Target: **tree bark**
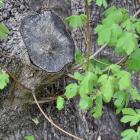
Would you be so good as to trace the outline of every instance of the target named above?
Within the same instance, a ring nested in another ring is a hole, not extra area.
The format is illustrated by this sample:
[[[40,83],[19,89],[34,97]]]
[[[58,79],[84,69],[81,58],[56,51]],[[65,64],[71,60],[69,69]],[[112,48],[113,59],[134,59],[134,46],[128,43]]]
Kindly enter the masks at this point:
[[[41,69],[37,69],[36,67],[32,65],[26,48],[23,41],[19,31],[21,20],[25,17],[32,14],[37,11],[40,12],[40,9],[44,10],[43,6],[47,4],[48,0],[43,1],[31,0],[7,0],[6,4],[4,9],[0,11],[0,21],[2,21],[11,29],[11,33],[7,41],[0,41],[0,64],[2,65],[23,84],[31,89],[35,89],[38,100],[46,99],[48,97],[53,96],[53,97],[63,93],[65,85],[69,82],[69,79],[63,76],[63,72],[58,73],[49,75]],[[0,95],[0,140],[23,140],[25,136],[30,135],[34,135],[37,140],[73,140],[73,138],[67,136],[53,127],[43,116],[40,112],[37,107],[34,103],[32,99],[31,93],[29,93],[22,87],[18,85],[12,78],[9,85]],[[44,111],[48,114],[55,123],[65,129],[65,130],[82,138],[85,140],[97,140],[100,136],[102,140],[120,140],[120,133],[124,127],[120,124],[119,120],[120,118],[114,113],[114,109],[111,105],[109,106],[105,105],[104,109],[104,113],[101,119],[96,120],[91,117],[89,112],[84,112],[80,111],[77,104],[79,100],[77,97],[74,101],[70,101],[66,103],[66,108],[62,111],[58,111],[55,106],[55,102],[46,103],[41,105]],[[85,11],[84,7],[84,0],[50,0],[49,7],[55,11],[64,21],[65,17],[71,14],[77,14]],[[128,9],[132,15],[136,12],[139,7],[135,0],[112,0],[109,5],[115,5],[119,7],[123,7]],[[74,40],[76,47],[81,49],[85,52],[85,43],[84,32],[81,30],[72,30],[72,36]],[[97,7],[94,2],[91,8],[91,18],[93,21],[93,27],[96,27],[97,23],[101,20],[104,9]],[[110,57],[114,62],[114,55],[110,49],[106,49],[101,55]],[[95,42],[96,38],[95,34],[93,32],[92,37],[92,52],[96,51],[98,47]],[[38,118],[40,124],[36,125],[33,121],[34,118]],[[135,79],[137,80],[137,84],[140,88],[139,79]],[[28,104],[29,101],[32,104]],[[54,79],[51,77],[54,76]]]

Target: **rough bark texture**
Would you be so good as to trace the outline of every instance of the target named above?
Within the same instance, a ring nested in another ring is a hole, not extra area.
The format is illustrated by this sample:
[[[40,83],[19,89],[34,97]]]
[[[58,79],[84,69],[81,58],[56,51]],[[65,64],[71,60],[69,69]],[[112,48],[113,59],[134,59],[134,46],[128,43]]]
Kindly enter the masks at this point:
[[[54,79],[58,79],[53,73],[54,78],[53,81],[47,80],[52,78],[52,75],[47,75],[47,73],[40,69],[38,70],[31,62],[29,58],[28,53],[21,36],[19,30],[21,24],[21,20],[25,17],[29,15],[33,14],[37,11],[40,12],[44,10],[48,0],[7,0],[6,4],[4,9],[0,11],[0,21],[2,21],[11,29],[11,33],[7,41],[0,42],[0,64],[4,65],[13,75],[16,75],[17,79],[25,85],[30,88],[35,88],[38,99],[45,98],[49,96],[53,96],[58,94],[62,94],[65,86],[68,80],[67,78],[63,77],[56,81]],[[65,135],[61,132],[55,129],[51,124],[47,122],[34,104],[30,105],[22,103],[28,102],[31,94],[22,88],[17,85],[16,82],[11,79],[11,82],[7,88],[0,95],[0,140],[23,140],[25,136],[30,135],[34,135],[37,140],[71,140],[73,139]],[[123,128],[119,121],[119,116],[116,116],[112,106],[108,106],[104,107],[104,114],[100,120],[95,120],[89,116],[89,112],[81,112],[78,108],[77,103],[79,99],[78,98],[73,101],[68,102],[64,110],[60,112],[55,108],[55,104],[54,102],[43,104],[42,107],[47,114],[51,117],[54,122],[69,132],[79,136],[85,140],[97,140],[100,135],[102,140],[120,140],[120,133]],[[58,15],[63,19],[70,14],[77,14],[85,11],[84,6],[84,1],[80,0],[50,0],[49,7],[55,11],[57,15]],[[124,7],[129,9],[131,16],[135,13],[139,7],[135,0],[111,0],[110,5],[115,5],[119,7]],[[72,34],[76,47],[80,48],[85,52],[85,41],[84,34],[82,30],[73,30]],[[99,22],[102,16],[103,8],[99,8],[93,3],[91,7],[91,14],[93,22],[93,28]],[[109,56],[114,61],[116,61],[114,55],[110,49],[106,49],[101,55]],[[93,33],[92,38],[92,52],[96,51],[98,47],[95,41],[96,37]],[[40,123],[36,126],[32,119],[37,117]],[[136,85],[140,87],[138,76],[136,78],[137,80]],[[61,76],[57,73],[56,73],[57,77]]]

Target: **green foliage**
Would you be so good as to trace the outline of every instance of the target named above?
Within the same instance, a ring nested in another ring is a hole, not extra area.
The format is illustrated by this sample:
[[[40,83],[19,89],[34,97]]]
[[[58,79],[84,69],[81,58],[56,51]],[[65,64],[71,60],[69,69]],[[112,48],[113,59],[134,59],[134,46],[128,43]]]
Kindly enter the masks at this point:
[[[35,140],[35,137],[32,135],[28,135],[30,136],[26,136],[25,135],[24,140]]]
[[[123,32],[121,36],[118,40],[116,46],[116,52],[119,53],[127,53],[125,54],[129,55],[135,50],[138,48],[138,41],[135,34],[134,33],[124,32]]]
[[[114,91],[114,77],[113,76],[103,75],[98,79],[98,83],[101,83],[101,89],[100,90],[103,97],[104,101],[108,103],[109,102],[111,101]]]
[[[9,82],[9,75],[4,71],[0,71],[0,90],[2,90],[6,87]]]
[[[122,8],[117,8],[113,6],[114,7],[111,7],[105,11],[104,16],[105,14],[105,17],[102,22],[103,24],[111,22],[112,23],[114,23],[119,24],[123,22],[130,17],[129,16],[129,15],[127,10]]]
[[[79,88],[77,84],[76,83],[73,83],[69,84],[66,88],[65,97],[66,95],[67,99],[69,99],[73,98],[77,95],[78,91],[78,87]]]
[[[122,90],[126,90],[127,88],[131,87],[131,77],[130,73],[129,73],[125,71],[120,71],[117,75],[119,79],[119,84],[118,82],[119,86],[119,88],[122,92]]]
[[[135,109],[135,110],[131,108],[124,108],[122,111],[123,115],[125,115],[121,118],[121,122],[126,123],[130,123],[130,126],[133,126],[139,123],[140,121],[140,109]],[[140,138],[140,128],[139,126],[136,132],[134,129],[128,129],[124,130],[121,134],[122,140],[139,140]]]
[[[118,55],[123,55],[127,58],[126,62],[122,65],[113,64],[109,61],[104,59],[98,59],[94,57],[89,63],[89,67],[85,68],[86,56],[83,55],[81,51],[77,50],[75,55],[75,59],[76,63],[81,65],[82,71],[75,71],[73,75],[74,79],[73,83],[68,84],[65,89],[65,93],[62,97],[58,97],[57,103],[57,107],[59,110],[64,108],[64,99],[69,100],[79,96],[79,108],[84,111],[89,110],[92,116],[97,119],[101,117],[103,113],[103,103],[110,103],[112,100],[116,109],[116,113],[122,112],[123,117],[121,119],[121,123],[130,123],[130,127],[136,125],[140,120],[140,109],[133,110],[132,108],[128,108],[128,104],[130,100],[134,102],[140,101],[140,95],[135,87],[132,82],[132,71],[138,72],[140,69],[140,50],[138,47],[138,36],[140,32],[140,19],[133,17],[129,16],[128,10],[121,8],[111,7],[104,12],[104,18],[100,24],[94,29],[98,36],[97,41],[98,45],[103,45],[107,44],[108,46],[113,48],[117,56]],[[87,20],[87,16],[82,14],[83,15],[74,15],[66,19],[66,20],[70,27],[75,28],[81,28],[86,24]],[[132,129],[128,129],[124,131],[121,135],[123,140],[140,140],[140,128],[136,131]],[[96,4],[99,6],[103,5],[104,7],[108,7],[107,6],[106,0],[96,0]],[[92,0],[88,0],[89,6]]]
[[[140,140],[140,129],[139,127],[137,131],[136,131],[132,129],[128,129],[124,130],[121,134],[122,139],[120,140]]]
[[[76,63],[82,65],[83,64],[85,59],[82,53],[78,48],[75,53],[75,59]]]
[[[4,4],[4,0],[0,0],[0,9],[3,8]]]
[[[83,96],[85,97],[81,97],[80,100],[79,105],[81,110],[86,110],[92,107],[93,103],[92,98],[91,98],[87,96]]]
[[[136,22],[134,23],[134,27],[138,34],[139,32],[140,34],[140,19],[136,19]]]
[[[102,96],[100,92],[99,95],[96,97],[95,102],[96,105],[95,106],[92,110],[92,116],[97,119],[101,117],[102,115],[102,111],[103,105]]]
[[[63,97],[59,96],[57,99],[57,108],[58,110],[62,110],[64,107],[65,101]]]
[[[134,71],[139,71],[140,69],[140,48],[137,48],[129,57],[129,58],[126,63],[126,64],[129,69],[129,70]]]
[[[115,93],[113,97],[114,99],[114,104],[117,109],[116,108],[116,112],[117,114],[121,112],[121,110],[125,107],[127,107],[129,101],[129,97],[128,94],[123,91],[119,91]]]
[[[106,0],[95,0],[97,5],[99,6],[103,6],[102,5],[106,8],[107,6],[107,4]]]
[[[36,117],[37,118],[32,118],[32,121],[37,125],[40,123],[38,118]]]
[[[6,39],[7,38],[9,33],[10,33],[9,29],[2,23],[0,21],[0,39]],[[0,9],[4,7],[4,3],[5,1],[4,0],[0,0]]]
[[[111,46],[116,44],[116,43],[118,39],[122,33],[122,29],[115,23],[107,22],[109,23],[106,23],[102,25],[98,25],[95,30],[98,34],[98,45],[102,45],[107,43],[111,45]]]
[[[66,21],[70,27],[75,28],[80,28],[84,26],[86,24],[87,20],[87,16],[85,14],[81,14],[79,15],[73,15],[69,17],[66,18]]]
[[[9,29],[2,23],[0,23],[0,39],[6,39],[7,38],[9,33],[10,33]]]
[[[131,87],[129,90],[131,97],[134,102],[137,101],[139,101],[140,103],[140,95],[138,91],[135,87]]]
[[[140,29],[139,24],[140,26],[140,21],[135,18],[130,17],[127,10],[122,8],[116,9],[118,8],[112,7],[105,11],[105,19],[102,20],[102,24],[100,24],[96,27],[95,31],[98,35],[98,45],[102,45],[107,44],[112,47],[115,47],[115,52],[119,54],[124,54],[129,55],[135,51],[138,47],[138,41],[137,37],[138,37],[137,33],[139,33]]]
[[[122,111],[123,115],[125,115],[121,118],[121,122],[126,123],[130,122],[130,126],[133,126],[137,124],[140,120],[140,109],[133,110],[132,108],[124,108]]]
[[[96,82],[97,78],[97,77],[94,73],[90,72],[86,72],[83,79],[80,83],[79,88],[79,93],[81,97],[83,97],[88,94],[90,94],[93,90],[93,84],[95,80]]]

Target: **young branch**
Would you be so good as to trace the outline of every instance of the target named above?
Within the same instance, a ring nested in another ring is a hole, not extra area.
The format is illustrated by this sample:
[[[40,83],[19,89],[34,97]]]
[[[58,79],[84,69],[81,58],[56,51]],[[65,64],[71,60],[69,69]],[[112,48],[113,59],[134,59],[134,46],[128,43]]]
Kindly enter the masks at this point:
[[[86,59],[87,63],[86,61],[87,65],[87,69],[88,69],[90,61],[90,53],[91,49],[90,51],[91,45],[91,32],[90,19],[90,10],[89,6],[88,2],[89,4],[88,0],[85,0],[85,4],[86,12],[87,19],[86,32]]]
[[[96,56],[103,50],[107,47],[107,44],[104,45],[100,47],[102,48],[99,49],[93,54],[89,57],[90,59],[90,60],[94,58]],[[75,68],[74,66],[72,70],[76,70],[81,69],[81,65],[76,65]],[[83,62],[86,63],[86,62],[87,61]]]
[[[107,44],[106,44],[102,46],[101,47],[101,48],[97,50],[94,54],[90,56],[90,59],[92,59],[96,56],[103,50],[107,47]]]
[[[140,13],[140,8],[134,15],[133,17],[137,17]]]
[[[34,92],[33,93],[33,97],[35,101],[36,105],[37,105],[40,111],[49,122],[56,128],[62,132],[68,135],[69,136],[74,138],[75,139],[79,140],[83,140],[83,139],[76,136],[64,130],[54,123],[47,115],[42,109],[38,102]]]

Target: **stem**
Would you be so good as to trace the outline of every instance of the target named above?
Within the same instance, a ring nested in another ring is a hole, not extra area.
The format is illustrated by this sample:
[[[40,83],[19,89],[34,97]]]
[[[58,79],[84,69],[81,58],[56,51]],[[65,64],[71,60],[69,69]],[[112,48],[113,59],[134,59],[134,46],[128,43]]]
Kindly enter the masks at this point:
[[[94,54],[90,56],[90,59],[92,59],[96,56],[103,50],[107,47],[107,44],[106,44],[102,46],[94,53]]]
[[[98,49],[95,53],[91,55],[89,59],[91,60],[92,59],[96,56],[103,50],[107,47],[107,44],[106,44],[102,46],[100,46],[102,47]],[[80,65],[75,65],[77,66],[73,67],[72,71],[73,69],[74,71],[80,69],[81,69],[81,65],[79,64]],[[84,63],[86,63],[85,61]]]
[[[137,17],[140,13],[140,8],[134,15],[133,17]]]
[[[87,17],[86,31],[86,59],[87,63],[86,61],[87,65],[87,69],[88,69],[90,61],[90,52],[91,42],[91,38],[90,25],[90,9],[88,4],[88,0],[85,0],[86,15]]]
[[[40,111],[43,115],[48,121],[49,122],[56,128],[65,134],[77,140],[83,140],[83,139],[68,132],[63,129],[54,123],[51,118],[48,117],[48,116],[42,109],[38,102],[34,92],[32,94],[36,104],[38,107]]]
[[[109,66],[110,64],[105,63],[95,58],[92,59],[99,63],[104,65]]]

